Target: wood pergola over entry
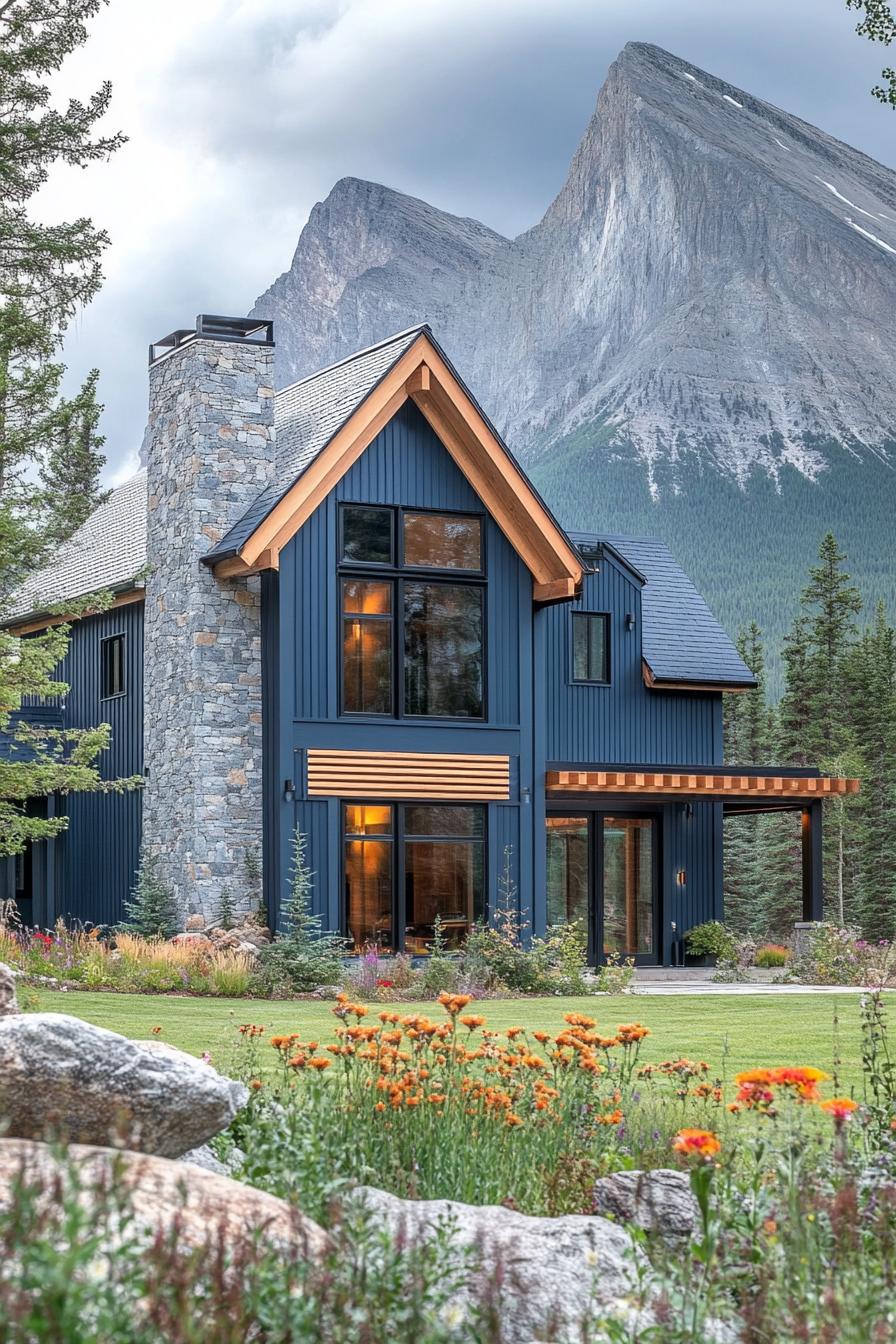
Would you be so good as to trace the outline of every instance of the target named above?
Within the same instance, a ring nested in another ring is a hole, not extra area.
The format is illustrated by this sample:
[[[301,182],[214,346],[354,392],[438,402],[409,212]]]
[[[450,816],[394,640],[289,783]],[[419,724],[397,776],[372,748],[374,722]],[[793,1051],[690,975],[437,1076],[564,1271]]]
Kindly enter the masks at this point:
[[[777,767],[736,767],[708,772],[706,767],[656,767],[652,768],[592,766],[588,768],[550,767],[545,774],[547,799],[571,799],[584,796],[637,797],[646,800],[704,798],[722,802],[724,816],[779,811],[800,811],[802,815],[802,873],[803,919],[810,922],[823,919],[822,806],[825,797],[852,795],[860,791],[859,779],[828,776],[814,770]]]

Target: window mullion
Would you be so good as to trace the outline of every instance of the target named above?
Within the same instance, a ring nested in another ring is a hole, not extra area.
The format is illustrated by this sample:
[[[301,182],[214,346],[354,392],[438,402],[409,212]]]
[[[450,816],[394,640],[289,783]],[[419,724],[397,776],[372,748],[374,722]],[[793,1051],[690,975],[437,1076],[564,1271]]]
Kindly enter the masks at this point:
[[[403,805],[393,804],[393,829],[395,850],[393,868],[393,943],[398,953],[405,953],[405,872],[406,868],[405,845],[405,810]]]

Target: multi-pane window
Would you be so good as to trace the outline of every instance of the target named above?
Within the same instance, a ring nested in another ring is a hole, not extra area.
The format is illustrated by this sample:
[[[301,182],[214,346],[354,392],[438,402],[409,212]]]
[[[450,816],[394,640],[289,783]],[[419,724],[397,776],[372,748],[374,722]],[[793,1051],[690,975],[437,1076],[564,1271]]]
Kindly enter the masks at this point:
[[[610,682],[609,615],[605,613],[573,612],[572,617],[573,651],[573,681],[606,684]]]
[[[396,805],[348,804],[344,808],[344,846],[345,916],[347,933],[356,951],[372,944],[385,951],[403,950],[412,955],[426,955],[431,949],[437,918],[446,944],[452,947],[460,944],[474,922],[484,918],[484,809],[480,806],[413,804]]]
[[[340,554],[342,669],[341,705],[342,713],[422,717],[484,718],[484,586],[481,518],[470,515],[433,513],[362,505],[344,505],[341,510]],[[436,577],[438,569],[453,577]],[[426,578],[414,571],[427,570]]]
[[[124,694],[125,690],[125,635],[117,634],[101,641],[101,666],[100,670],[101,690],[101,697],[105,699]]]
[[[352,713],[392,714],[393,615],[393,583],[383,581],[342,578],[343,710]]]

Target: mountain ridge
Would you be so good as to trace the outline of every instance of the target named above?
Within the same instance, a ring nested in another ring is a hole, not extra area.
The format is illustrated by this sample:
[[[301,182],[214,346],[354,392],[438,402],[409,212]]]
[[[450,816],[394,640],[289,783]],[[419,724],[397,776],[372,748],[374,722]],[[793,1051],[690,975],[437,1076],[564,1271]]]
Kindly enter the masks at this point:
[[[804,488],[820,488],[834,528],[842,512],[839,496],[873,490],[896,508],[896,364],[890,356],[892,315],[896,310],[896,173],[826,133],[655,46],[631,42],[611,66],[562,187],[539,221],[513,239],[375,183],[343,178],[310,214],[289,269],[258,299],[252,314],[275,318],[280,384],[426,319],[483,405],[553,504],[566,493],[564,471],[576,475],[576,496],[557,511],[570,526],[613,526],[614,509],[629,507],[634,482],[645,482],[644,529],[664,535],[663,513],[680,494],[728,499],[722,512],[706,519],[705,548],[730,529],[731,510],[767,479],[779,497],[810,499]],[[855,534],[872,595],[893,595],[893,582],[871,540]],[[708,485],[716,477],[737,487],[735,494]]]

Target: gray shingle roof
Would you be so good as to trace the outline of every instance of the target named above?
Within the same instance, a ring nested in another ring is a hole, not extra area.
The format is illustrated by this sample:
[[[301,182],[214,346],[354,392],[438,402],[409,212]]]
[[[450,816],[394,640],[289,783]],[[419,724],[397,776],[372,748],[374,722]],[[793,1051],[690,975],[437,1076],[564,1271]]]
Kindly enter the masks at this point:
[[[570,533],[573,542],[607,542],[646,579],[642,592],[642,650],[644,658],[657,680],[727,685],[755,685],[755,680],[727,633],[714,616],[692,582],[676,561],[665,543],[657,539]]]
[[[427,326],[421,325],[402,332],[311,375],[277,392],[275,402],[277,468],[274,481],[253,503],[243,516],[204,558],[209,563],[238,551],[258,525],[330,441],[359,405],[373,390],[422,332],[430,334]]]
[[[147,564],[147,477],[144,469],[111,493],[109,497],[66,542],[61,545],[48,565],[29,576],[4,607],[3,620],[19,619],[44,613],[51,605],[106,589],[120,589],[132,583]]]

